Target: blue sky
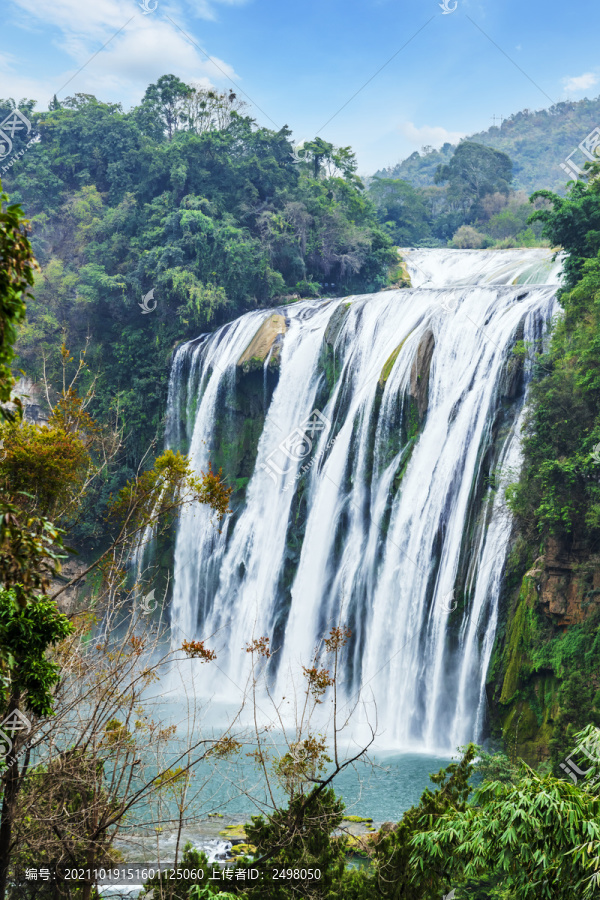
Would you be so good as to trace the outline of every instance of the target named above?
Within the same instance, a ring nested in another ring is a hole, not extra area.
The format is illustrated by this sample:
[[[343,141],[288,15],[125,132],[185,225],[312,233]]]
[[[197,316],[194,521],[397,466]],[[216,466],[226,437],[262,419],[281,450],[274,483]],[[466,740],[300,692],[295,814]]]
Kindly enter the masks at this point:
[[[265,126],[288,124],[298,142],[318,134],[338,145],[351,145],[357,153],[362,175],[395,163],[425,144],[436,145],[491,126],[494,114],[506,116],[523,108],[540,109],[558,101],[600,95],[600,4],[587,0],[567,4],[553,0],[445,0],[455,11],[444,15],[439,0],[160,0],[145,0],[154,10],[144,16],[138,0],[3,0],[0,64],[0,97],[35,98],[43,110],[55,91],[62,98],[76,92],[94,93],[99,99],[121,102],[126,109],[140,100],[147,85],[168,72],[185,80],[223,88],[237,84],[252,101],[247,111]],[[395,54],[390,63],[363,88],[366,82]],[[200,47],[216,62],[208,61]]]

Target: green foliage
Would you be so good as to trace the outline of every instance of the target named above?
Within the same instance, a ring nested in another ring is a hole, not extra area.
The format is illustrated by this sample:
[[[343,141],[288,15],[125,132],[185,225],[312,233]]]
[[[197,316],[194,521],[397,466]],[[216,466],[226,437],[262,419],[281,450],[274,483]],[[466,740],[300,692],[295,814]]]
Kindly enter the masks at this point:
[[[189,896],[190,900],[209,900],[209,898],[215,898],[215,900],[235,900],[237,895],[220,891],[215,894],[210,889],[208,886],[202,887],[196,884],[191,890],[188,896]]]
[[[8,197],[2,191],[0,182],[0,284],[0,421],[8,416],[3,406],[10,398],[13,381],[10,366],[14,356],[13,346],[16,338],[18,324],[25,319],[25,301],[29,288],[33,283],[34,260],[31,246],[27,237],[27,224],[17,203],[5,207]]]
[[[375,204],[380,221],[399,246],[448,246],[460,249],[475,249],[491,247],[540,246],[542,223],[528,224],[532,209],[527,196],[523,191],[509,191],[511,161],[503,155],[482,146],[464,142],[440,171],[436,180],[449,180],[445,187],[415,187],[405,180],[376,177],[370,184],[369,193]],[[536,201],[538,209],[547,204],[544,199]]]
[[[541,777],[523,764],[522,775],[516,783],[501,781],[486,782],[475,791],[472,804],[461,809],[451,809],[438,818],[428,817],[431,828],[414,836],[412,864],[424,874],[433,869],[444,867],[452,883],[462,882],[466,878],[496,875],[512,900],[528,900],[533,897],[548,900],[569,900],[580,891],[592,892],[591,876],[598,867],[597,851],[600,834],[600,799],[581,790],[570,782],[549,776]]]
[[[406,247],[417,244],[422,240],[431,236],[431,230],[428,211],[421,193],[406,181],[399,179],[375,178],[368,189],[375,205],[380,219],[385,225],[395,244]]]
[[[165,75],[160,77],[156,83],[149,86],[146,91],[142,103],[142,110],[147,116],[150,121],[160,121],[169,140],[173,137],[174,131],[178,129],[185,116],[184,102],[192,93],[191,88],[174,75]]]
[[[304,143],[301,149],[297,154],[302,162],[312,170],[312,174],[317,178],[321,175],[338,175],[362,189],[362,182],[355,175],[357,164],[355,156],[350,147],[336,148],[330,143],[318,137],[313,140]]]
[[[434,184],[435,173],[441,164],[449,163],[457,147],[446,141],[439,151],[428,145],[421,148],[421,152],[415,151],[403,161],[394,166],[377,172],[375,178],[388,178],[405,180],[415,187],[427,187]]]
[[[498,751],[491,753],[477,747],[477,757],[473,764],[473,774],[482,780],[487,781],[494,781],[508,783],[514,783],[518,778],[520,774],[520,766],[511,761],[507,755],[502,752]]]
[[[486,235],[469,225],[463,225],[458,228],[453,237],[450,246],[457,249],[479,249],[488,246],[492,243],[486,236]]]
[[[84,443],[80,435],[69,432],[55,422],[45,429],[26,421],[16,426],[0,429],[4,442],[4,455],[0,463],[0,482],[5,497],[9,497],[16,503],[23,506],[23,492],[28,495],[30,503],[41,513],[52,516],[63,505],[67,504],[71,496],[81,485],[88,461],[88,457]]]
[[[7,589],[13,590],[19,606],[24,607],[39,592],[45,592],[51,580],[60,570],[60,561],[65,555],[62,551],[62,533],[51,522],[42,517],[25,513],[13,505],[5,501],[0,503],[0,585]]]
[[[224,882],[210,881],[211,869],[207,857],[202,851],[197,850],[188,842],[184,846],[181,858],[178,862],[178,868],[182,870],[195,870],[197,877],[185,879],[169,880],[168,871],[147,881],[144,885],[146,894],[154,889],[154,896],[163,897],[167,900],[204,900],[210,898],[217,900],[228,900],[232,895],[220,892],[219,884],[223,886]]]
[[[119,525],[122,535],[128,535],[134,539],[146,529],[160,524],[163,529],[167,528],[183,503],[192,501],[210,506],[220,519],[229,511],[229,502],[233,488],[226,487],[221,480],[222,472],[213,472],[211,464],[207,473],[202,472],[201,477],[195,476],[189,459],[181,454],[167,450],[156,459],[153,467],[146,470],[133,480],[128,482],[110,504],[110,517]]]
[[[52,689],[60,679],[59,667],[46,656],[48,649],[72,633],[73,627],[65,615],[59,612],[55,602],[46,598],[32,599],[24,608],[18,601],[15,591],[0,589],[0,718],[10,711],[7,706],[16,698],[20,698],[24,708],[40,716],[50,715],[52,711]]]
[[[538,373],[544,376],[533,386],[531,403],[525,428],[525,465],[518,484],[510,489],[509,502],[520,521],[523,532],[533,541],[538,536],[554,535],[563,540],[579,540],[592,547],[600,535],[600,488],[597,478],[597,465],[594,449],[600,440],[600,371],[598,367],[600,344],[600,256],[585,260],[581,256],[576,266],[573,261],[585,247],[571,244],[570,271],[573,280],[578,265],[582,275],[576,287],[561,296],[566,315],[556,323],[549,352],[541,358]],[[575,185],[572,200],[560,201],[559,209],[547,214],[546,230],[558,237],[563,235],[562,224],[567,220],[565,240],[569,241],[571,222],[577,220],[581,203],[581,186]],[[600,192],[594,182],[587,191],[599,200]],[[569,218],[566,206],[573,204],[573,216]]]
[[[447,181],[449,185],[448,193],[450,200],[459,203],[465,210],[474,208],[485,196],[497,192],[508,195],[513,176],[511,159],[504,153],[474,142],[465,141],[460,143],[449,163],[440,166],[435,175],[435,183]]]
[[[32,217],[32,241],[42,267],[19,343],[20,364],[32,378],[40,378],[41,352],[48,356],[48,374],[53,380],[61,365],[56,352],[65,328],[69,346],[76,356],[90,335],[88,366],[101,372],[90,413],[104,424],[117,416],[125,437],[121,482],[129,478],[153,439],[162,432],[170,361],[175,345],[257,307],[281,304],[297,291],[310,296],[326,293],[339,294],[378,290],[389,284],[388,269],[398,261],[391,242],[356,174],[356,160],[350,148],[337,148],[319,138],[307,144],[306,161],[295,164],[287,127],[277,132],[255,126],[233,94],[222,95],[189,87],[170,74],[149,87],[140,106],[125,114],[117,104],[104,103],[80,93],[43,113],[28,112],[40,138],[6,175],[13,198],[23,203]],[[157,309],[143,315],[139,303],[152,288]]]
[[[558,711],[555,716],[554,728],[550,747],[555,765],[555,774],[560,774],[558,764],[564,756],[565,748],[574,745],[577,733],[587,725],[600,727],[600,694],[596,682],[597,674],[600,669],[600,611],[596,611],[581,623],[570,627],[566,634],[556,635],[532,648],[531,658],[534,671],[551,671],[560,681],[556,696]]]
[[[543,190],[535,193],[531,199],[543,198],[551,204],[551,210],[538,210],[532,215],[531,220],[543,222],[543,233],[551,242],[553,246],[561,246],[567,254],[564,270],[566,277],[565,290],[573,290],[585,273],[588,283],[580,287],[580,292],[571,299],[576,302],[588,294],[593,285],[589,285],[589,278],[593,276],[591,270],[586,267],[586,262],[598,256],[600,249],[600,184],[597,177],[600,170],[600,166],[596,164],[591,168],[589,184],[579,181],[571,185],[571,189],[567,198],[562,198],[552,192]],[[566,300],[567,306],[573,306]]]
[[[321,879],[304,885],[297,884],[295,895],[326,899],[342,877],[344,869],[344,842],[331,839],[332,832],[342,823],[344,805],[331,788],[323,790],[316,788],[306,796],[298,796],[290,801],[289,806],[275,811],[266,820],[261,816],[253,816],[251,824],[245,825],[248,842],[256,847],[256,855],[252,865],[265,875],[246,891],[247,896],[261,900],[283,900],[288,897],[289,893],[283,882],[271,881],[269,877],[272,868],[283,869],[318,868],[321,872]]]

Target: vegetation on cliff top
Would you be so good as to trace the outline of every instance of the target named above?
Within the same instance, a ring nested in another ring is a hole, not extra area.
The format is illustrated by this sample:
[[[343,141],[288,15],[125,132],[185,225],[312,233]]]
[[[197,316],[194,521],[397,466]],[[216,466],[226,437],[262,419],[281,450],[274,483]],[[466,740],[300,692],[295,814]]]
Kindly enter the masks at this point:
[[[299,297],[377,290],[388,283],[388,269],[398,261],[390,238],[378,222],[375,210],[357,175],[353,152],[317,139],[304,146],[295,160],[286,126],[277,131],[257,127],[233,92],[221,94],[191,87],[168,74],[149,87],[141,104],[128,112],[83,93],[53,104],[48,112],[34,112],[34,101],[21,101],[19,108],[32,121],[32,133],[15,136],[15,153],[33,136],[39,138],[3,177],[14,201],[21,204],[32,223],[32,243],[41,266],[18,347],[19,363],[33,379],[40,379],[43,355],[51,378],[60,372],[59,348],[64,338],[76,357],[89,340],[86,362],[101,374],[90,413],[106,423],[117,416],[124,429],[123,480],[131,476],[153,438],[162,433],[169,365],[174,346],[254,308],[280,305]],[[1,100],[0,113],[14,107],[14,100]],[[152,289],[145,313],[139,304]]]

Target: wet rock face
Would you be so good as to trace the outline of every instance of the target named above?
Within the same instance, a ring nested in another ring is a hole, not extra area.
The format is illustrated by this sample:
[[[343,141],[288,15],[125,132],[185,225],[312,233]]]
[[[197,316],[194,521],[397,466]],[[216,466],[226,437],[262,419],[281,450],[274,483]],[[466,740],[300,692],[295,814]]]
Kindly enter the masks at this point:
[[[428,330],[423,336],[419,344],[410,375],[410,395],[416,403],[419,417],[422,422],[426,414],[428,405],[428,392],[431,362],[435,345],[435,339],[432,331]]]
[[[600,583],[600,569],[586,575],[581,570],[582,559],[576,548],[568,551],[554,539],[550,538],[547,542],[546,554],[538,559],[528,574],[536,579],[537,600],[540,611],[552,620],[553,624],[561,628],[582,623],[590,614],[600,601],[595,594],[590,597],[590,589],[597,590]]]
[[[331,349],[335,346],[337,339],[345,321],[346,316],[351,306],[351,303],[342,303],[334,311],[329,321],[324,334],[324,341]]]
[[[246,375],[258,370],[262,370],[266,361],[269,369],[274,370],[279,370],[281,349],[283,342],[283,337],[288,329],[285,317],[280,314],[273,314],[261,324],[254,337],[237,362],[238,371]]]

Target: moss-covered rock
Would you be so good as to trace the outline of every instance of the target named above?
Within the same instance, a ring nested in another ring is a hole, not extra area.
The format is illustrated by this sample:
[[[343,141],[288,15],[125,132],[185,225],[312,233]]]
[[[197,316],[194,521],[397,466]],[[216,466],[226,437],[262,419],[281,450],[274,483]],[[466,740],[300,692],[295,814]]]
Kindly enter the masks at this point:
[[[247,842],[247,836],[244,823],[235,823],[227,826],[219,832],[220,836],[234,843]]]
[[[404,345],[410,336],[410,333],[394,350],[390,355],[386,361],[381,372],[378,383],[380,388],[384,387],[390,375],[396,361]]]
[[[508,706],[502,718],[502,735],[507,753],[514,760],[521,758],[534,767],[550,756],[550,746],[554,731],[555,717],[558,710],[557,699],[558,680],[547,673],[542,673],[533,677],[530,681]]]
[[[505,672],[500,699],[500,703],[507,704],[513,699],[518,688],[520,679],[526,677],[530,672],[530,664],[529,649],[534,645],[536,628],[535,623],[535,605],[537,592],[534,578],[527,574],[523,580],[517,607],[510,623],[505,651]]]
[[[567,566],[567,553],[552,539],[547,541],[544,555],[521,567],[526,570],[517,590],[507,597],[507,610],[502,614],[488,679],[493,731],[503,737],[507,752],[514,758],[520,757],[534,765],[551,756],[556,770],[575,732],[590,723],[600,725],[600,692],[597,687],[600,668],[600,614],[595,587],[597,561],[576,565],[572,558]],[[507,575],[510,582],[513,564],[509,559]]]
[[[339,304],[330,318],[324,334],[324,342],[331,347],[334,347],[342,327],[345,321],[346,316],[351,306],[351,302],[345,302]]]
[[[245,858],[250,858],[256,854],[256,847],[249,843],[237,843],[232,847],[231,858],[235,861]]]
[[[389,271],[389,277],[390,283],[389,287],[400,289],[411,288],[412,286],[411,280],[406,263],[402,257],[399,257],[397,265],[391,267]]]

